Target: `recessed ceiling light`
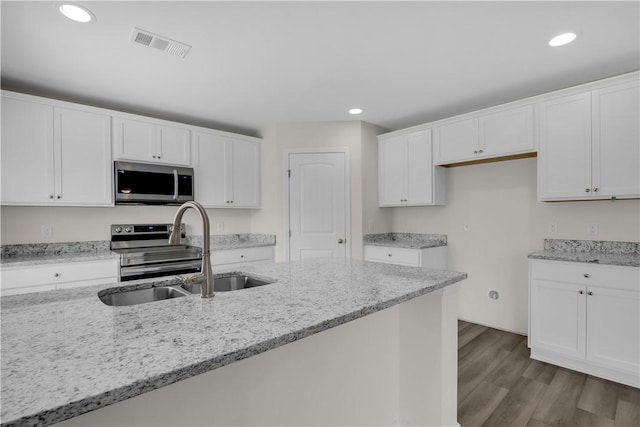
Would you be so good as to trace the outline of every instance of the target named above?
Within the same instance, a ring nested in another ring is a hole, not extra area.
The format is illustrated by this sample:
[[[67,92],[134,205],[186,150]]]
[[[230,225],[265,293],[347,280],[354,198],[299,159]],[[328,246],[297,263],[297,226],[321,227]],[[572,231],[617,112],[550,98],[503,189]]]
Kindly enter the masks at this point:
[[[74,4],[68,3],[60,6],[59,9],[62,14],[68,18],[74,21],[84,23],[90,22],[96,20],[95,16],[87,9],[83,7]]]
[[[353,108],[349,110],[349,114],[356,115],[363,113],[363,110],[359,108]]]
[[[558,35],[549,41],[549,45],[553,47],[561,46],[567,44],[571,42],[577,37],[575,33],[566,33]]]

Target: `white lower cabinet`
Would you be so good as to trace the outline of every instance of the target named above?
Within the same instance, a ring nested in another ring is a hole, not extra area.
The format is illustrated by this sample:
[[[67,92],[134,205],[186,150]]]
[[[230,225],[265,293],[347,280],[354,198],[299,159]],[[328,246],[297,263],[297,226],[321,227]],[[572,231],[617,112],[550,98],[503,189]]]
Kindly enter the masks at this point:
[[[364,245],[364,260],[369,261],[392,264],[420,267],[424,267],[442,269],[446,269],[446,246],[421,249],[401,248],[395,247]]]
[[[81,262],[73,262],[38,265],[26,267],[4,267],[0,269],[1,281],[1,292],[2,296],[30,293],[42,291],[56,290],[100,284],[114,283],[118,281],[119,271],[119,261],[115,259]]]
[[[623,267],[541,260],[530,260],[529,310],[529,344],[532,358],[555,364],[636,387],[640,387],[640,268]]]
[[[274,262],[274,246],[265,246],[263,247],[256,247],[240,249],[218,250],[212,251],[211,260],[212,267],[214,271],[221,268],[230,267],[236,265],[253,265],[270,262]]]

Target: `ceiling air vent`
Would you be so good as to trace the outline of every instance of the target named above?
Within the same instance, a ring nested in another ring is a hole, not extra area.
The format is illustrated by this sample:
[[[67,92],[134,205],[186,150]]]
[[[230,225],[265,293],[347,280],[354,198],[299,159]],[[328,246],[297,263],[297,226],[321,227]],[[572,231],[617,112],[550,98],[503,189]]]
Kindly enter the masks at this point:
[[[168,38],[134,27],[129,41],[136,43],[163,51],[170,54],[184,58],[191,48],[191,46]]]

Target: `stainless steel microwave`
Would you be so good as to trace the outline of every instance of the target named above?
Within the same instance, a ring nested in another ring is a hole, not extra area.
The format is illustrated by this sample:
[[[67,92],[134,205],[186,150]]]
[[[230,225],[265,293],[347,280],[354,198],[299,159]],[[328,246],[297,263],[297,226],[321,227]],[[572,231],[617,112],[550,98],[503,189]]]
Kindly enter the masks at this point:
[[[167,205],[177,205],[194,200],[193,168],[118,161],[114,161],[114,176],[115,204],[144,204]]]

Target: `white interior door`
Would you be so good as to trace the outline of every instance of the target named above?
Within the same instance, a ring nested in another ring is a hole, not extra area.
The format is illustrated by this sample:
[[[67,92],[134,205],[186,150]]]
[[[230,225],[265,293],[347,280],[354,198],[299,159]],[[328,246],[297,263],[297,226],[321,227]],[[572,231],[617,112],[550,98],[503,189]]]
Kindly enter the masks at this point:
[[[318,257],[346,258],[347,254],[347,230],[349,194],[347,183],[345,153],[289,153],[289,224],[290,228],[289,251],[290,260],[303,260]]]

